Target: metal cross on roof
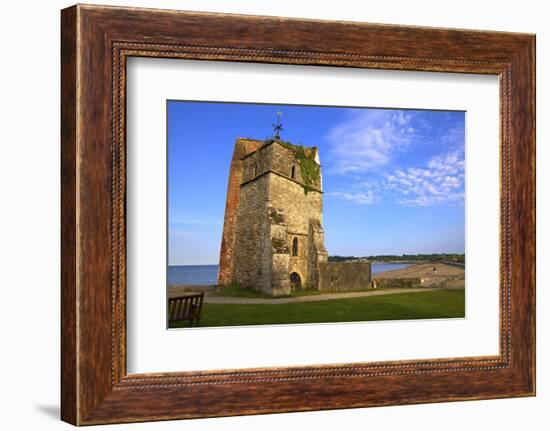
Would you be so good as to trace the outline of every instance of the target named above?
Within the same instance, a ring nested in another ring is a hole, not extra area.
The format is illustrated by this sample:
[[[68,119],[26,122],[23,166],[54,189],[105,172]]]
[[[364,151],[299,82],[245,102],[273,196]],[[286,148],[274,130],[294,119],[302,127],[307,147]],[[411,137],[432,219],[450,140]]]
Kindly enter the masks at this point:
[[[280,139],[280,132],[284,130],[281,122],[282,112],[277,112],[277,123],[272,125],[275,133],[274,136],[275,139]]]

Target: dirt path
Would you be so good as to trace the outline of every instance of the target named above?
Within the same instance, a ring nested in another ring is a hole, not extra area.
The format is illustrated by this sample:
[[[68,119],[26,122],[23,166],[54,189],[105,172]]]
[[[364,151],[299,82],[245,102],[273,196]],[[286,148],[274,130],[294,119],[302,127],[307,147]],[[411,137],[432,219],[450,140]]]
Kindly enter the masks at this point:
[[[402,288],[378,290],[355,292],[321,294],[317,295],[293,297],[268,299],[270,298],[247,298],[214,296],[206,295],[204,299],[204,303],[217,304],[280,304],[300,302],[310,302],[363,297],[387,295],[394,294],[440,290],[443,288],[428,287],[426,288]]]

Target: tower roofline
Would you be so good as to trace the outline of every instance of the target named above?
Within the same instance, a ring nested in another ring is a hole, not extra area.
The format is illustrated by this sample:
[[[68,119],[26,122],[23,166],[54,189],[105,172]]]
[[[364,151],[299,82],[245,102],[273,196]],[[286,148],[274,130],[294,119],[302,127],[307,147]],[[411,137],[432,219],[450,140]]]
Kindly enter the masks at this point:
[[[275,143],[279,144],[281,146],[286,149],[294,152],[298,151],[298,147],[301,147],[305,149],[318,151],[318,148],[314,146],[310,147],[304,146],[299,146],[292,144],[292,143],[274,139],[270,139],[266,141],[262,141],[254,139],[244,138],[237,138],[237,140],[245,140],[257,142],[265,142],[264,144],[255,150],[241,157],[241,160],[245,160],[245,159]],[[318,163],[315,159],[311,159],[320,167],[322,166]]]

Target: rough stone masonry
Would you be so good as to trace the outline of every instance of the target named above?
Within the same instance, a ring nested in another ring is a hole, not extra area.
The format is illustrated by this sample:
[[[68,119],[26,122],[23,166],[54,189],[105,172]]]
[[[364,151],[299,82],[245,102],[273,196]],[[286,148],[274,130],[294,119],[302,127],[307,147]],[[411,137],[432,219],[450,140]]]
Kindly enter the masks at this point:
[[[293,290],[306,289],[341,291],[371,288],[371,273],[370,262],[356,262],[352,265],[340,265],[327,261],[322,222],[322,179],[319,152],[316,147],[304,147],[285,142],[276,137],[265,141],[242,138],[236,140],[230,167],[224,225],[222,237],[218,282],[221,286],[236,283],[242,286],[262,291],[273,296],[289,295]]]

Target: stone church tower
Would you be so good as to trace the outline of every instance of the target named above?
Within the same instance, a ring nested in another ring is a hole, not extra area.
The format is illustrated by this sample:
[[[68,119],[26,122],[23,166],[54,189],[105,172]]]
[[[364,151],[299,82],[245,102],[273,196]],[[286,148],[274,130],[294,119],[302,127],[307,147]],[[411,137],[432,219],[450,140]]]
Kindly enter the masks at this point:
[[[276,296],[288,295],[293,289],[319,289],[321,265],[327,260],[322,223],[322,179],[318,148],[298,146],[280,140],[277,132],[275,138],[264,141],[241,138],[236,140],[230,168],[218,280],[219,285],[226,285],[232,282]]]

